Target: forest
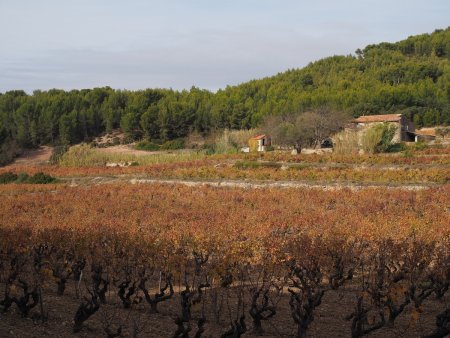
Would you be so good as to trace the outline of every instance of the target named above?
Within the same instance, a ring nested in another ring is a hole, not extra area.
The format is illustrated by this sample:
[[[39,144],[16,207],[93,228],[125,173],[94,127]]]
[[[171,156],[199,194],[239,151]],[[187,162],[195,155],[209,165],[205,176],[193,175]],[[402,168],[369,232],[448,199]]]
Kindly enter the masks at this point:
[[[260,125],[267,116],[295,114],[318,109],[326,109],[343,112],[354,117],[371,114],[404,113],[415,122],[416,126],[450,125],[450,27],[428,34],[416,35],[395,43],[381,43],[356,50],[355,55],[333,56],[314,62],[301,69],[292,69],[274,76],[248,82],[213,92],[193,87],[189,90],[177,91],[170,89],[116,90],[109,87],[66,91],[57,89],[45,91],[36,90],[30,95],[21,90],[13,90],[0,94],[0,154],[2,164],[6,162],[22,149],[36,147],[43,144],[66,145],[90,140],[101,133],[120,127],[131,139],[145,138],[158,143],[185,137],[194,130],[204,135],[214,130],[228,129],[247,129]]]

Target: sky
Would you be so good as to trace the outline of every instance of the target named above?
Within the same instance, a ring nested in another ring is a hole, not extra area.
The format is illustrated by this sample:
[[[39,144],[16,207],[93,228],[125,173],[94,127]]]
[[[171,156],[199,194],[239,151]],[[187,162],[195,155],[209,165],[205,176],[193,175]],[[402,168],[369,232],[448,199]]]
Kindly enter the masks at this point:
[[[444,0],[256,0],[126,0],[0,0],[0,92],[21,88],[30,93],[36,89],[62,88],[67,90],[108,86],[119,89],[170,88],[182,90],[193,86],[213,90],[272,75],[294,68],[300,68],[321,58],[333,55],[347,55],[367,45],[385,41],[395,42],[416,34],[427,33],[450,26],[450,0]]]

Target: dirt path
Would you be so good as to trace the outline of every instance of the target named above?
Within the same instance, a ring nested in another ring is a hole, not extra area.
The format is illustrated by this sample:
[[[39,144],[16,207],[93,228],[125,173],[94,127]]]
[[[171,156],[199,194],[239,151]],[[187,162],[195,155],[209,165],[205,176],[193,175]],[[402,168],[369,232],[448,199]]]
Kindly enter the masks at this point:
[[[25,166],[37,166],[47,164],[52,154],[53,148],[48,146],[42,146],[37,149],[27,150],[12,163],[5,167],[6,168],[18,165]]]
[[[255,181],[233,180],[191,180],[169,179],[159,179],[132,177],[128,175],[122,176],[109,176],[61,178],[60,180],[72,186],[87,185],[93,185],[115,183],[144,184],[168,184],[175,185],[180,184],[188,186],[200,186],[223,187],[227,187],[249,189],[268,189],[273,188],[277,189],[300,188],[320,189],[326,191],[342,189],[349,189],[355,191],[371,188],[400,189],[414,191],[422,190],[438,186],[435,184],[405,184],[401,185],[389,184],[360,184],[341,182],[337,183],[321,182],[291,181]]]
[[[184,149],[173,151],[166,151],[160,150],[156,151],[138,150],[134,148],[133,144],[129,144],[127,145],[120,145],[105,147],[104,148],[100,147],[95,148],[96,151],[108,154],[116,154],[129,155],[140,156],[157,155],[169,153],[186,153],[192,151],[188,149]]]
[[[292,162],[280,161],[276,162],[266,161],[254,161],[263,165],[269,165],[275,163],[280,166],[281,169],[294,168],[302,167],[303,168],[340,169],[352,169],[363,170],[367,169],[388,170],[422,169],[432,168],[445,169],[450,170],[450,164],[442,163],[420,164],[389,164],[367,163],[344,163],[330,162],[326,163],[316,162]]]
[[[95,148],[96,151],[104,153],[115,154],[123,154],[140,156],[143,155],[150,155],[159,153],[161,152],[154,152],[142,150],[138,150],[129,145],[116,145],[118,146],[113,146],[101,148],[102,147]]]

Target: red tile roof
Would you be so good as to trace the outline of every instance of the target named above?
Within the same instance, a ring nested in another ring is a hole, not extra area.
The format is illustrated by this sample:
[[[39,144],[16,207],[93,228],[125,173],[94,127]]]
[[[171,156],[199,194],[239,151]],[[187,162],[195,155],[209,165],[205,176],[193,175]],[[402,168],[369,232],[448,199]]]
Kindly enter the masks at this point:
[[[415,134],[417,135],[426,136],[431,136],[435,137],[436,135],[436,133],[435,128],[421,128],[423,129],[416,130]]]
[[[363,123],[384,122],[399,122],[401,119],[402,114],[387,114],[383,115],[373,115],[361,116],[353,120],[354,123]]]
[[[260,134],[262,135],[258,135],[251,138],[251,140],[259,140],[264,138],[267,136],[264,134]]]

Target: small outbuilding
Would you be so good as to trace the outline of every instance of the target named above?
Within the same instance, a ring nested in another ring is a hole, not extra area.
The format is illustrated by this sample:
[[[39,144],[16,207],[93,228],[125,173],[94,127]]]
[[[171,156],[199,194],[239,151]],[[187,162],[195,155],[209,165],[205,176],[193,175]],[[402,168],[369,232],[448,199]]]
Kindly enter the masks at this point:
[[[436,132],[435,128],[423,128],[415,131],[415,141],[418,142],[422,141],[426,142],[433,141],[436,139]]]
[[[271,138],[265,134],[261,134],[253,137],[249,139],[248,143],[249,147],[250,152],[261,152],[265,151],[267,146],[271,146]]]

